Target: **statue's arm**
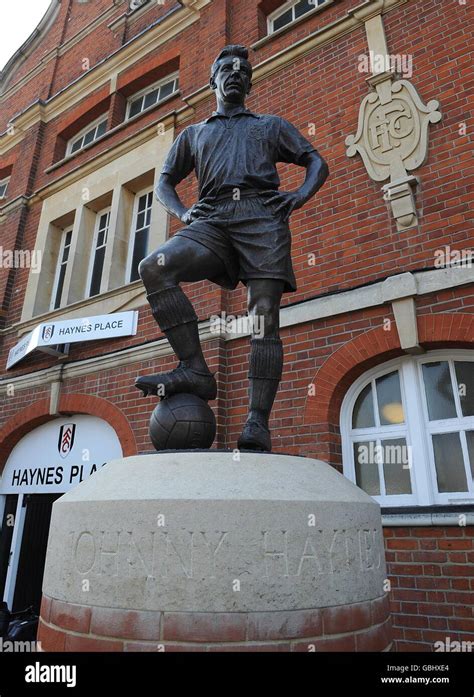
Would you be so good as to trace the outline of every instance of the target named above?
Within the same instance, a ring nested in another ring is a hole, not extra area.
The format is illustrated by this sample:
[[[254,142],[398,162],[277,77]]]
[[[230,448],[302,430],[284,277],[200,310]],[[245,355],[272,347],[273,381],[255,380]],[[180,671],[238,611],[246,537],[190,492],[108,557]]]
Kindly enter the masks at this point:
[[[199,202],[195,204],[188,209],[182,202],[176,191],[176,187],[180,180],[175,178],[169,173],[162,173],[157,184],[155,191],[156,196],[159,201],[169,213],[175,216],[182,222],[187,225],[199,218],[206,217],[215,207],[205,202]]]
[[[304,205],[322,186],[326,180],[329,174],[329,169],[326,161],[321,157],[317,151],[313,151],[305,154],[300,162],[301,166],[306,167],[306,174],[304,182],[297,192],[299,196],[301,203],[300,207]]]
[[[188,209],[184,205],[178,195],[175,188],[178,182],[174,179],[172,175],[164,172],[160,177],[157,185],[155,191],[156,196],[158,200],[167,211],[182,221]]]
[[[275,212],[280,212],[284,215],[284,220],[288,220],[293,211],[300,208],[319,190],[326,180],[329,174],[329,169],[325,160],[321,157],[317,151],[313,150],[304,154],[297,164],[306,168],[306,174],[305,179],[301,187],[297,190],[293,192],[288,192],[280,191],[264,201],[264,204],[269,205],[276,203]]]

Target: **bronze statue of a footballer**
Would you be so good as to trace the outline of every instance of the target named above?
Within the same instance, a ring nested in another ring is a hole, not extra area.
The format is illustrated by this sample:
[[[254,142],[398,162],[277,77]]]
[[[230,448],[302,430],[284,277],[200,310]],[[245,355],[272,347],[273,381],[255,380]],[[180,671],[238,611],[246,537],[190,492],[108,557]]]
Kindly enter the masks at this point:
[[[140,263],[139,273],[146,289],[153,316],[168,339],[179,360],[178,367],[169,372],[137,378],[135,385],[146,394],[159,394],[166,397],[179,392],[191,392],[206,400],[216,399],[216,382],[204,359],[199,339],[197,314],[179,284],[207,279],[228,289],[234,289],[240,281],[246,285],[248,293],[248,311],[251,328],[249,367],[249,406],[248,417],[237,444],[239,449],[271,451],[271,440],[268,421],[282,373],[283,350],[279,332],[279,312],[282,293],[297,290],[291,259],[291,237],[288,220],[293,210],[300,208],[318,191],[328,176],[327,163],[293,125],[279,116],[254,113],[245,107],[245,100],[251,89],[252,69],[245,46],[229,45],[220,52],[211,68],[210,86],[216,93],[217,109],[206,119],[183,130],[174,142],[164,164],[155,195],[168,212],[178,217],[186,225]],[[277,191],[280,184],[276,162],[292,163],[306,168],[305,181],[296,192]],[[199,187],[199,200],[187,210],[174,188],[194,170],[197,176]]]

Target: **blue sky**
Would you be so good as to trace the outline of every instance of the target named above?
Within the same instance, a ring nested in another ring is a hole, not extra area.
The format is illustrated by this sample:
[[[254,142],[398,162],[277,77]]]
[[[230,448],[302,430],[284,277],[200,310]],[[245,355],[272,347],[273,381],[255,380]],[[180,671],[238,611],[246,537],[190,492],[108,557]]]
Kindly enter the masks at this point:
[[[36,27],[50,4],[50,0],[2,0],[0,14],[0,69],[2,69],[14,53],[23,43],[33,31]]]

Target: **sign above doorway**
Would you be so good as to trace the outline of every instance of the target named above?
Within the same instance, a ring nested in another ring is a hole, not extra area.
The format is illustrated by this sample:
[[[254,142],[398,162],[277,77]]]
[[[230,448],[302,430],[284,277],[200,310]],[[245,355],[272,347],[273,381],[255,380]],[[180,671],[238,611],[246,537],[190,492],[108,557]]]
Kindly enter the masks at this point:
[[[117,338],[123,336],[135,335],[137,331],[138,311],[127,311],[105,315],[101,315],[44,323],[38,325],[9,351],[6,368],[10,368],[36,349],[43,350],[50,346],[103,339]]]
[[[53,493],[63,493],[75,486],[99,469],[109,460],[122,457],[122,449],[118,438],[114,430],[106,421],[94,416],[81,414],[56,419],[39,426],[21,439],[13,449],[7,461],[0,480],[0,494]]]

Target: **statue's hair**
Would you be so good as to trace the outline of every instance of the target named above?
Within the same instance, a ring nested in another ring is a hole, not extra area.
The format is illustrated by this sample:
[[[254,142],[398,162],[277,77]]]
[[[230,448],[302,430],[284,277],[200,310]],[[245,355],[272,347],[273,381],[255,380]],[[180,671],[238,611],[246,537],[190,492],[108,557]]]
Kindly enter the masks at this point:
[[[248,51],[246,47],[242,45],[226,45],[220,52],[214,61],[211,67],[211,78],[213,78],[219,66],[219,61],[229,56],[234,56],[242,59],[248,61]]]

